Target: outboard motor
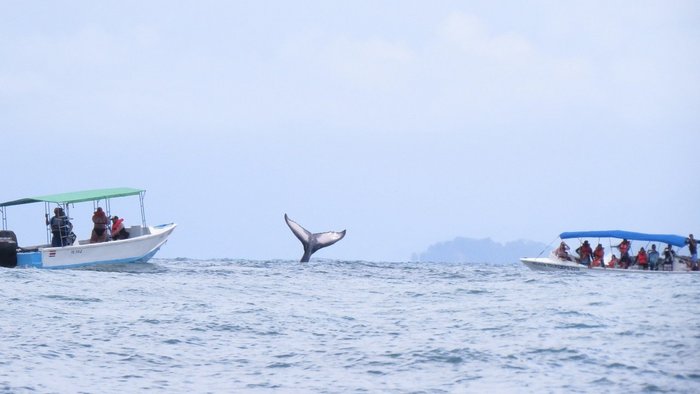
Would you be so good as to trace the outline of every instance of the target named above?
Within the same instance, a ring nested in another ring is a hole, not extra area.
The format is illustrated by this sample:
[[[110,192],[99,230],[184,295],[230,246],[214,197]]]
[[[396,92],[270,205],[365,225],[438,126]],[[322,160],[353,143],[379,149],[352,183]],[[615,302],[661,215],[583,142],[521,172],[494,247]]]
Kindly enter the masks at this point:
[[[0,230],[0,267],[13,268],[17,266],[17,247],[18,249],[16,234],[12,231]]]

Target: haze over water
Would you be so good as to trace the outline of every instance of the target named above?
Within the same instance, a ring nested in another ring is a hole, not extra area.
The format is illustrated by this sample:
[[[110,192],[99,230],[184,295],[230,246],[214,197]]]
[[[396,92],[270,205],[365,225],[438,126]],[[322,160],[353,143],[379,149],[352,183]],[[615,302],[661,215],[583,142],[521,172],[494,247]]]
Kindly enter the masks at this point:
[[[0,269],[1,290],[0,392],[266,392],[275,389],[282,392],[700,392],[700,317],[696,302],[700,296],[700,275],[601,275],[533,272],[517,264],[499,265],[362,262],[315,260],[308,264],[289,261],[154,259],[153,263],[116,268],[109,271]]]

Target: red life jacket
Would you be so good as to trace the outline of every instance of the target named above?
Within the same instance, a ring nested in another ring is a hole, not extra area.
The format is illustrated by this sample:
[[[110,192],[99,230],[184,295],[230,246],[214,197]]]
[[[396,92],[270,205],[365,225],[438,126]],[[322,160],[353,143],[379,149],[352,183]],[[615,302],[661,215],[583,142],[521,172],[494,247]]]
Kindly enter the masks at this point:
[[[640,251],[637,256],[637,264],[642,265],[646,265],[648,261],[648,258],[646,252],[642,251]]]
[[[92,220],[94,224],[94,228],[97,229],[106,229],[109,222],[109,219],[107,218],[105,213],[101,210],[99,210],[94,213],[92,217]]]
[[[622,242],[619,246],[619,247],[621,254],[626,254],[629,250],[630,246],[629,242]]]
[[[593,253],[594,259],[592,263],[592,266],[597,267],[603,264],[604,254],[604,248],[602,247],[596,247],[596,248]]]
[[[587,245],[582,245],[580,251],[581,257],[584,258],[591,255],[592,251],[591,247]]]
[[[602,259],[604,256],[604,248],[602,247],[597,247],[594,252],[594,257]]]
[[[116,234],[120,229],[124,220],[125,219],[119,218],[113,223],[112,228],[111,230],[112,234]]]

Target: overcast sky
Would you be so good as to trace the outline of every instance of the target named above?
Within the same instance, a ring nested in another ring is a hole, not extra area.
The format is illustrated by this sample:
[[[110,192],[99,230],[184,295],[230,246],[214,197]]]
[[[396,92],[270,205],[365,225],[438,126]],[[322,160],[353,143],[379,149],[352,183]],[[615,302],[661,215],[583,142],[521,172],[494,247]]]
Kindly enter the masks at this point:
[[[145,201],[149,225],[176,221],[179,226],[158,257],[296,259],[302,255],[301,245],[284,223],[285,213],[312,232],[347,229],[346,239],[314,255],[322,258],[401,261],[433,244],[460,236],[508,241],[526,239],[549,243],[562,231],[610,229],[681,234],[700,233],[700,152],[700,1],[388,1],[317,1],[133,1],[0,1],[0,120],[3,172],[0,200],[88,189],[126,186],[148,189]],[[8,228],[17,231],[21,246],[45,240],[42,205],[8,209]],[[91,206],[75,207],[78,236],[89,237]],[[136,198],[132,209],[112,201],[131,225],[139,221]]]

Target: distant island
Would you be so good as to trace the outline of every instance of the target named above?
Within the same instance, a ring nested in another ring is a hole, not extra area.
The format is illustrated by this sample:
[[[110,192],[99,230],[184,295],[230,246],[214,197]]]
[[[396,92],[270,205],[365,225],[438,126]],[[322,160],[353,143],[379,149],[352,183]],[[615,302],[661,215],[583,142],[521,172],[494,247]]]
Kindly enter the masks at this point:
[[[496,263],[507,264],[518,262],[520,257],[537,256],[549,246],[535,241],[523,240],[508,242],[504,244],[494,241],[489,238],[477,239],[458,237],[453,240],[434,244],[428,247],[426,251],[413,254],[411,260],[425,262],[458,262],[481,263]]]

